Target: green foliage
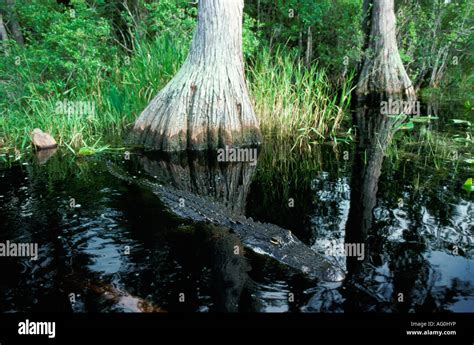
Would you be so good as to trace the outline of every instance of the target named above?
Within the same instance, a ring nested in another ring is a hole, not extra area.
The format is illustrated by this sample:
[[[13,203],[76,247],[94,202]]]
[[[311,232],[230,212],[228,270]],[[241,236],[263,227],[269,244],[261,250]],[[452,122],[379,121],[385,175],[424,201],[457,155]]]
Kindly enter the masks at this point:
[[[335,137],[346,114],[350,101],[350,93],[351,77],[345,82],[339,94],[332,88],[325,70],[314,65],[306,69],[303,64],[297,60],[295,54],[286,54],[280,48],[275,51],[274,55],[267,49],[261,50],[255,60],[248,76],[250,82],[252,95],[255,100],[255,110],[259,117],[262,131],[267,135],[271,135],[283,140],[291,139],[295,147],[311,149],[311,145]]]
[[[296,52],[300,59],[305,59],[306,50],[309,38],[307,29],[311,27],[313,53],[312,62],[325,67],[332,82],[344,77],[348,71],[354,69],[360,60],[361,48],[363,35],[360,29],[360,17],[362,5],[362,0],[323,0],[319,1],[307,0],[262,0],[258,2],[248,2],[245,9],[253,17],[259,19],[261,35],[264,40],[276,45],[283,44]]]
[[[403,124],[394,135],[394,139],[389,146],[388,152],[387,156],[397,158],[401,156],[412,159],[416,164],[425,169],[430,168],[437,170],[456,170],[461,161],[465,161],[468,157],[472,155],[472,143],[468,142],[472,134],[468,131],[463,134],[443,133],[437,131],[432,128],[432,123],[414,123],[410,119],[407,123]],[[453,133],[463,133],[458,130]],[[456,140],[456,138],[461,138],[464,140]]]
[[[472,180],[472,178],[468,178],[465,182],[463,186],[464,189],[469,192],[474,192],[473,178]]]
[[[248,15],[244,12],[243,33],[242,32],[243,39],[243,48],[244,56],[248,61],[256,54],[257,50],[261,44],[261,37],[257,20]]]
[[[404,0],[397,3],[397,34],[401,56],[411,78],[417,84],[423,86],[456,88],[461,91],[474,88],[474,76],[473,72],[474,58],[472,53],[474,37],[474,30],[472,30],[472,19],[474,15],[474,3],[470,0],[457,0],[447,3],[443,0],[422,0],[418,1]]]
[[[57,94],[74,88],[87,89],[91,84],[91,76],[99,75],[110,71],[109,61],[116,53],[116,49],[110,39],[111,28],[107,20],[98,16],[96,11],[88,5],[85,0],[77,0],[71,1],[71,8],[66,8],[51,0],[34,0],[17,7],[18,14],[25,31],[25,36],[27,44],[24,49],[16,48],[15,53],[6,58],[2,63],[2,74],[24,88],[23,95],[48,94]]]
[[[93,76],[94,87],[90,89],[77,88],[62,94],[43,95],[36,93],[23,99],[23,107],[18,109],[11,107],[9,117],[4,117],[0,127],[0,135],[12,146],[24,149],[30,144],[27,139],[32,129],[39,127],[53,135],[60,146],[65,145],[75,152],[74,148],[88,146],[88,142],[100,140],[111,140],[110,136],[120,134],[137,116],[159,89],[163,87],[175,74],[185,57],[188,48],[183,45],[178,46],[172,38],[166,34],[157,38],[152,42],[138,45],[135,53],[131,58],[127,57],[123,62],[111,71],[109,75]],[[57,112],[57,104],[66,100],[70,102],[82,102],[87,101],[96,106],[95,114],[86,114],[75,112],[65,114]],[[158,55],[161,59],[151,59]],[[100,146],[97,142],[94,147]]]
[[[412,120],[409,120],[409,121],[401,125],[400,125],[398,129],[401,130],[413,130],[414,128],[414,124]]]
[[[197,12],[197,7],[191,2],[187,0],[161,0],[148,3],[144,3],[144,7],[149,13],[145,22],[147,32],[150,37],[154,37],[164,34],[172,35],[175,39],[185,39],[187,43],[190,40],[196,24]]]
[[[15,9],[26,43],[24,47],[16,45],[13,39],[0,49],[0,148],[25,149],[29,146],[29,132],[37,126],[53,135],[60,145],[68,145],[74,152],[100,140],[96,148],[102,146],[129,127],[151,99],[175,74],[185,58],[196,22],[197,4],[187,0],[134,1],[72,0],[65,5],[53,0],[18,0]],[[243,45],[252,96],[265,135],[275,135],[289,140],[292,147],[310,148],[312,144],[327,140],[351,141],[350,125],[345,111],[349,105],[353,74],[360,61],[362,43],[361,20],[362,0],[260,0],[246,1],[243,28]],[[439,61],[448,61],[436,76],[437,83],[431,87],[449,86],[460,89],[467,108],[471,108],[469,98],[474,84],[472,44],[474,37],[469,25],[473,10],[472,1],[458,0],[446,5],[441,0],[397,1],[398,36],[401,54],[411,76],[416,79],[424,72],[427,82],[436,66],[436,56],[441,49],[449,44],[448,56]],[[94,114],[58,114],[57,103],[64,102],[91,102],[96,110]],[[309,27],[312,34],[312,59],[306,62]],[[431,88],[432,97],[443,97],[447,93]],[[460,136],[453,139],[467,143],[473,141],[470,136]],[[426,121],[419,118],[410,120],[412,124]],[[450,63],[454,56],[458,57],[458,65]]]

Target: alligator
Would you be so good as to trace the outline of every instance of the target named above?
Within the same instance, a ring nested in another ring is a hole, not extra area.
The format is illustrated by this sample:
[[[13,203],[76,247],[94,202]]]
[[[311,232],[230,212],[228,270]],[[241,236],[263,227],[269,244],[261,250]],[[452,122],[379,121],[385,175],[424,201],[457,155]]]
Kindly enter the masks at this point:
[[[270,257],[287,266],[300,272],[313,279],[333,282],[343,280],[345,276],[344,272],[326,257],[316,252],[297,238],[291,231],[270,223],[263,223],[233,212],[227,207],[206,196],[202,196],[179,189],[171,185],[153,181],[143,177],[131,176],[122,168],[111,161],[106,161],[107,170],[115,177],[128,183],[150,191],[159,198],[169,211],[177,217],[195,222],[201,222],[227,229],[238,236],[245,248],[251,250],[256,253]]]

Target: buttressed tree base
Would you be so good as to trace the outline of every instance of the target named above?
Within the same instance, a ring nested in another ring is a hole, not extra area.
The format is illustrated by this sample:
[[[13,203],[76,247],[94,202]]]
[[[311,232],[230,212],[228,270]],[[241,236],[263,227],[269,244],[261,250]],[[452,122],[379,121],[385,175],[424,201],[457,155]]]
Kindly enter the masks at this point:
[[[396,33],[396,20],[394,8],[394,0],[364,0],[364,9],[366,13],[364,28],[366,31],[366,42],[365,57],[356,91],[358,96],[376,95],[377,97],[384,98],[391,97],[411,100],[416,98],[415,91],[410,79],[401,60],[397,44]]]
[[[220,0],[199,1],[197,26],[187,59],[177,74],[156,96],[140,115],[133,128],[133,141],[148,148],[165,151],[173,151],[215,149],[226,145],[239,146],[258,145],[261,141],[259,125],[250,100],[244,75],[242,47],[242,34],[243,0],[224,1]]]

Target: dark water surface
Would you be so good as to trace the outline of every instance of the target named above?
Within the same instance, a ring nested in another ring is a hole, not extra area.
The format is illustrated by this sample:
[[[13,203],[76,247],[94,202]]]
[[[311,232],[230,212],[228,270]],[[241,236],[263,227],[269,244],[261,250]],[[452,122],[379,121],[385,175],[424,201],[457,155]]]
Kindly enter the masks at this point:
[[[39,311],[109,312],[144,311],[221,311],[310,312],[383,311],[391,312],[434,311],[474,312],[474,197],[462,187],[465,180],[473,175],[472,165],[463,161],[474,157],[471,128],[453,123],[452,118],[472,120],[472,113],[449,107],[424,110],[439,118],[428,123],[416,123],[413,130],[398,129],[393,119],[376,116],[365,108],[354,113],[359,139],[355,143],[323,144],[307,154],[295,154],[273,142],[262,148],[256,168],[247,163],[211,164],[202,157],[157,157],[133,152],[127,161],[123,152],[72,159],[60,150],[43,165],[34,157],[0,169],[0,242],[39,243],[38,261],[27,258],[0,257],[0,312]],[[364,260],[339,255],[330,259],[347,273],[341,282],[324,282],[312,280],[267,258],[247,250],[244,259],[232,259],[232,251],[239,242],[235,235],[207,229],[174,217],[150,190],[117,179],[105,168],[108,159],[124,167],[133,175],[171,184],[190,193],[211,197],[234,212],[289,229],[315,251],[325,254],[329,245],[340,246],[346,242],[364,244]],[[434,146],[431,135],[458,139],[457,146]]]

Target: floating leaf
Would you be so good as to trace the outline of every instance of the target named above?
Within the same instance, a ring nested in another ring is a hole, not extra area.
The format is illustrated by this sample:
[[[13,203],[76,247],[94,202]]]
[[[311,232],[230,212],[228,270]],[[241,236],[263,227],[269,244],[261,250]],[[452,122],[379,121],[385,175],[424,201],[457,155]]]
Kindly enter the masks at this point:
[[[474,187],[472,183],[473,178],[468,178],[465,182],[463,186],[465,190],[469,191],[467,192],[472,192],[474,191]]]

